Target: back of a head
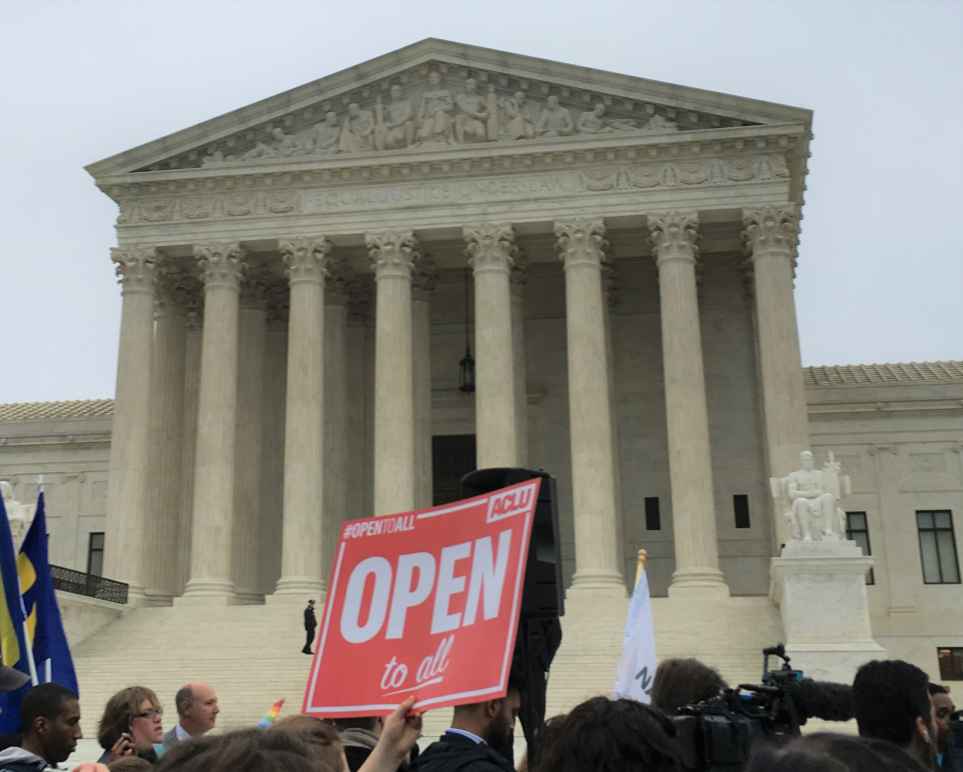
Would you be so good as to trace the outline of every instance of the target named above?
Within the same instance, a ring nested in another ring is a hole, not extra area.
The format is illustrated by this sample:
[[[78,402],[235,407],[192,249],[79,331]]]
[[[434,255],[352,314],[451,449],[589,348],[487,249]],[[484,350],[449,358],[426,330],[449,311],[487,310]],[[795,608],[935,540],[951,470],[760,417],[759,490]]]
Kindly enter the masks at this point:
[[[583,772],[588,769],[597,772],[675,772],[679,768],[674,725],[658,711],[633,700],[596,697],[577,705],[553,730],[553,738],[545,745],[537,772]]]
[[[912,664],[899,660],[874,660],[860,667],[854,679],[852,690],[855,716],[861,736],[882,739],[903,747],[910,745],[916,731],[916,719],[921,717],[929,724],[931,711],[928,690],[929,679],[924,672]]]
[[[248,729],[211,737],[197,738],[174,746],[155,768],[156,772],[341,772],[340,764],[333,766],[319,760],[314,749],[300,739],[296,734],[284,731],[278,732]]]
[[[658,665],[654,676],[651,694],[652,704],[668,715],[673,715],[679,707],[707,700],[717,695],[728,686],[718,671],[693,658],[676,658],[664,660]]]
[[[336,730],[327,722],[317,718],[301,714],[288,716],[278,721],[263,733],[271,739],[276,735],[282,734],[294,738],[308,748],[314,758],[335,770],[339,770],[341,763],[341,744]]]
[[[878,739],[830,733],[816,733],[794,739],[786,744],[760,743],[756,745],[744,772],[920,772],[924,769],[904,751],[891,743]]]
[[[373,716],[365,716],[363,717],[358,717],[335,719],[330,720],[330,724],[333,725],[338,732],[342,732],[351,729],[359,729],[374,732],[378,731],[379,722],[377,717]]]
[[[126,756],[111,762],[107,765],[110,772],[146,772],[154,768],[150,762],[142,758],[135,756]]]
[[[30,732],[32,724],[37,717],[42,717],[52,720],[59,716],[66,701],[77,699],[77,695],[69,689],[58,684],[52,683],[46,683],[34,687],[27,691],[22,700],[20,713],[23,731],[25,734]]]

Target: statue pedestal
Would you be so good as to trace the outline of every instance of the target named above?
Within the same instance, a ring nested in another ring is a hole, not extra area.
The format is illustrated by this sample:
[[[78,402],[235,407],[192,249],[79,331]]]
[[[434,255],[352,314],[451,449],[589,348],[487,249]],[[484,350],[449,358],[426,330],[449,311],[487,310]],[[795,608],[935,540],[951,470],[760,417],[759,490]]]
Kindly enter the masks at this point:
[[[786,650],[793,660],[793,665],[814,679],[851,683],[858,667],[867,661],[886,657],[885,649],[873,640],[865,580],[866,573],[873,565],[873,558],[864,556],[856,544],[849,540],[811,542],[792,541],[785,546],[780,557],[772,559],[770,597],[780,609],[786,638]]]

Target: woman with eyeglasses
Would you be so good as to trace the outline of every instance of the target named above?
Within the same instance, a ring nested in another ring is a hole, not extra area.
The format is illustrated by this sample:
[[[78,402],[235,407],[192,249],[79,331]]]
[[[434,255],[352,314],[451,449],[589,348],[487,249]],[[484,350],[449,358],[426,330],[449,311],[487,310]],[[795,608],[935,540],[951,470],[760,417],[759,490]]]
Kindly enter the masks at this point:
[[[123,757],[136,755],[153,763],[159,758],[154,746],[161,743],[163,738],[162,709],[155,693],[147,687],[133,686],[124,689],[112,696],[106,706],[98,727],[98,740],[104,752],[99,761],[106,764]]]

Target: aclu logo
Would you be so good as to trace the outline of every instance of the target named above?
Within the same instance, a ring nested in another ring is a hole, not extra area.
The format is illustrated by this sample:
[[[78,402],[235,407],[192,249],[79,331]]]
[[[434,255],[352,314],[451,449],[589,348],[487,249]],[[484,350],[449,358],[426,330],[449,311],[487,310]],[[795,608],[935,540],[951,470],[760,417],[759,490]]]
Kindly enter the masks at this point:
[[[494,494],[490,497],[486,519],[486,523],[491,523],[506,519],[522,513],[534,507],[536,483],[529,483],[511,490]]]

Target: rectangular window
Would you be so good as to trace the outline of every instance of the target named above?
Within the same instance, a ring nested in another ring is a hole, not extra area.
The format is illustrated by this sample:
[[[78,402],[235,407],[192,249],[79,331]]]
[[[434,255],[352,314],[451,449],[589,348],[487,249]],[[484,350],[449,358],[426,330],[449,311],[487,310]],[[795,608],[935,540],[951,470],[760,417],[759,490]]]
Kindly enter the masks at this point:
[[[846,537],[859,545],[864,555],[868,556],[872,555],[868,527],[868,521],[866,512],[846,512]],[[866,584],[871,585],[875,584],[874,572],[872,568],[868,571],[866,578]]]
[[[746,529],[751,527],[748,495],[742,494],[735,494],[733,497],[733,506],[735,518],[735,527],[738,529]]]
[[[653,531],[661,530],[661,521],[659,497],[647,497],[644,499],[645,513],[645,518],[646,530]]]
[[[941,681],[958,680],[963,680],[963,648],[959,647],[938,647],[937,650]]]
[[[104,532],[89,532],[87,564],[87,575],[103,576]]]
[[[936,510],[932,511],[916,511],[923,577],[926,584],[960,584],[960,574],[951,512],[947,510]]]

